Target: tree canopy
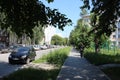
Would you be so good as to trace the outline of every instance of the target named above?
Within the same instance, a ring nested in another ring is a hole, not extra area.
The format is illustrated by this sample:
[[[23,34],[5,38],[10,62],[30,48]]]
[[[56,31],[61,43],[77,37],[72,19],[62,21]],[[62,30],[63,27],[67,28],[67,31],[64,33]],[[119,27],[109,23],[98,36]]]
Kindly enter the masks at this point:
[[[83,19],[79,19],[77,25],[76,25],[74,30],[70,33],[70,38],[69,36],[70,42],[70,43],[79,49],[80,45],[81,42],[84,46],[85,47],[89,47],[92,40],[90,39],[92,39],[91,36],[88,36],[88,32],[90,31],[90,26],[84,23]]]
[[[21,37],[22,33],[26,33],[27,35],[31,36],[33,33],[32,29],[36,26],[42,25],[46,25],[49,24],[59,28],[59,29],[63,30],[65,26],[71,24],[72,21],[70,19],[66,18],[66,15],[62,14],[56,9],[50,9],[50,8],[45,6],[41,1],[37,0],[0,0],[0,14],[1,14],[5,15],[1,18],[0,19],[0,25],[2,29],[5,28],[6,28],[10,27],[12,31],[16,33],[19,37],[20,35]]]
[[[100,35],[106,33],[108,36],[115,30],[116,26],[115,24],[117,20],[120,16],[120,0],[81,0],[85,3],[84,4],[81,8],[88,8],[88,9],[92,8],[91,11],[92,13],[93,11],[95,15],[94,16],[94,17],[98,17],[99,18],[94,18],[94,22],[92,23],[96,23],[96,22],[98,23],[93,30],[93,31],[97,30],[99,34],[97,35]]]
[[[33,30],[33,36],[32,40],[34,43],[32,44],[39,44],[40,42],[40,40],[41,42],[45,34],[44,35],[44,31],[41,25],[38,27],[34,27]]]
[[[56,45],[63,45],[63,41],[64,43],[63,39],[64,40],[61,36],[58,35],[54,35],[51,40],[51,44]]]

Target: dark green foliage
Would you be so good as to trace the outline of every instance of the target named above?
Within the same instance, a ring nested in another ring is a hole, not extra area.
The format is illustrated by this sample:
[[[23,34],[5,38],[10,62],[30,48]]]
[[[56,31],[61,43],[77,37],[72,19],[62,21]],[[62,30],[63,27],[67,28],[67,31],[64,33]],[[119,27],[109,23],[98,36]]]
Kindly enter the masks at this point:
[[[48,3],[55,1],[53,0],[45,0],[49,2]]]
[[[59,29],[64,30],[64,27],[67,25],[72,25],[71,21],[72,22],[70,19],[66,18],[66,15],[64,14],[62,14],[56,9],[51,10],[49,7],[46,7],[46,12],[47,16],[46,14],[48,20],[47,20],[49,24],[53,25],[54,27],[58,27]]]
[[[53,52],[52,52],[46,56],[46,62],[51,63],[49,64],[53,64],[57,66],[62,66],[64,62],[68,56],[69,53],[71,49],[72,48],[68,47],[62,49],[56,50]]]
[[[81,43],[85,46],[83,47],[89,47],[91,43],[92,39],[92,37],[88,35],[88,33],[90,30],[90,26],[84,23],[83,19],[79,19],[77,25],[76,27],[75,25],[75,29],[70,33],[70,38],[69,36],[70,40],[69,38],[71,44],[78,48],[80,47],[80,43]]]
[[[97,22],[98,24],[99,25],[95,26],[94,31],[97,30],[99,34],[97,35],[100,35],[106,33],[107,36],[111,36],[109,35],[115,30],[116,26],[115,24],[120,15],[120,0],[81,0],[84,2],[84,6],[82,6],[82,8],[86,8],[86,6],[89,10],[90,8],[90,4],[91,6],[90,1],[92,2],[92,7],[91,12],[94,12],[95,13],[94,17],[99,17],[97,21],[97,18],[95,18],[94,23]]]
[[[63,64],[65,60],[68,56],[69,53],[71,49],[70,47],[67,47],[53,51],[39,59],[34,61],[35,63],[39,63],[43,61],[43,62],[47,62],[51,64],[53,64],[59,67],[61,67]]]
[[[114,67],[110,68],[104,69],[102,71],[112,80],[120,80],[120,67]]]
[[[3,80],[56,80],[57,76],[59,72],[59,70],[57,69],[49,70],[37,69],[30,68],[26,69],[22,69],[15,72],[3,78]]]
[[[37,0],[0,0],[0,13],[4,13],[5,17],[3,22],[1,19],[2,23],[4,22],[4,24],[2,24],[0,23],[2,28],[6,28],[11,27],[11,30],[16,33],[19,37],[24,33],[25,33],[30,36],[32,37],[33,32],[32,30],[35,26],[39,26],[39,24],[43,25],[47,25],[50,24],[54,26],[59,28],[59,29],[63,30],[63,26],[64,27],[69,24],[71,24],[71,20],[67,18],[66,17],[65,15],[60,13],[57,9],[53,9],[53,10],[48,7],[45,6],[41,1]]]
[[[57,52],[59,51],[55,51],[54,54],[50,54],[47,58],[47,62],[53,64],[57,65],[58,66],[62,66],[65,60],[68,56],[65,52],[61,51]]]
[[[63,38],[63,45],[69,45],[69,41],[68,38]]]
[[[61,36],[57,35],[54,35],[51,40],[51,44],[56,45],[63,45],[63,40],[64,40]]]
[[[93,50],[89,49],[86,49],[84,55],[92,64],[99,65],[113,63],[120,63],[120,53],[116,53],[116,55],[114,52],[110,52],[109,50],[109,53],[106,49],[106,52],[104,49],[104,53],[100,52],[102,53],[96,54]]]
[[[4,12],[6,15],[6,24],[5,22],[6,27],[10,27],[11,25],[11,29],[14,33],[15,31],[19,37],[20,35],[21,37],[22,33],[26,32],[24,33],[31,34],[32,32],[32,27],[33,29],[36,24],[37,26],[39,19],[40,21],[40,23],[44,23],[46,22],[42,21],[46,19],[45,10],[45,6],[40,2],[38,5],[37,0],[27,1],[29,0],[1,0],[0,4],[1,8],[1,12]]]
[[[34,43],[32,44],[39,44],[39,42],[43,39],[44,35],[44,31],[41,25],[38,26],[40,27],[34,27],[33,32],[33,36],[32,40]]]

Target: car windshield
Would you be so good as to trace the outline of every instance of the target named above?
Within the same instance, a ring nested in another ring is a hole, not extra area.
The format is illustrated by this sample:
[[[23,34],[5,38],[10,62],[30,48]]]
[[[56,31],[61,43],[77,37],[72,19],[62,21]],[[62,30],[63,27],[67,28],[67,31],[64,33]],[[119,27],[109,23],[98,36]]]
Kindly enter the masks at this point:
[[[29,51],[29,48],[27,47],[20,47],[22,48],[18,48],[17,51],[20,52]]]

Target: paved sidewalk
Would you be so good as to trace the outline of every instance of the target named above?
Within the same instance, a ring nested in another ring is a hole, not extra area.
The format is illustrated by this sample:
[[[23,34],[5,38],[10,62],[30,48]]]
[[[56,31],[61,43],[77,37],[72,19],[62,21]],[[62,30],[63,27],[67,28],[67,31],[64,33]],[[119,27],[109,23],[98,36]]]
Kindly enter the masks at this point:
[[[85,58],[81,58],[80,55],[81,54],[74,49],[71,50],[73,51],[71,51],[69,56],[66,60],[63,66],[62,67],[60,72],[57,78],[57,80],[110,80],[99,68],[89,63]]]

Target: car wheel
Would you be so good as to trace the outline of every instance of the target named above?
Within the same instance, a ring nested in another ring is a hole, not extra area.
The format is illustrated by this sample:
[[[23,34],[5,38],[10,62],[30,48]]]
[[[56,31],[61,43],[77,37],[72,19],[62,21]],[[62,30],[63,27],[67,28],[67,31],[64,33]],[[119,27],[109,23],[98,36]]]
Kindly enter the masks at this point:
[[[26,64],[30,63],[30,59],[28,58],[27,57]]]

